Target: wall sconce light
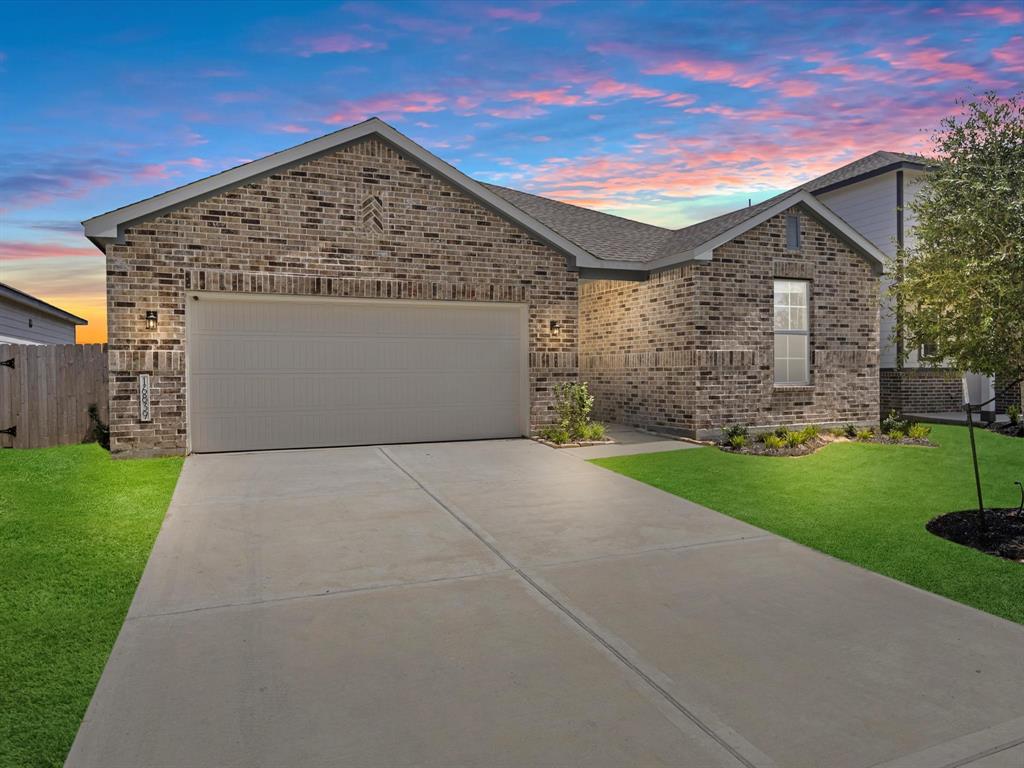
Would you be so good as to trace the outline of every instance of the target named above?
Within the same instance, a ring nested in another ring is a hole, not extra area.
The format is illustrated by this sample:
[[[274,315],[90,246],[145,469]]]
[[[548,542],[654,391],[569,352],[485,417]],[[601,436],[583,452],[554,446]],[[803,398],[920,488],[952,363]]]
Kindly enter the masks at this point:
[[[155,330],[157,326],[158,313],[154,310],[148,310],[145,315],[146,327],[149,330]]]
[[[551,320],[549,324],[550,331],[552,335],[559,335],[561,328],[561,323],[556,320]]]

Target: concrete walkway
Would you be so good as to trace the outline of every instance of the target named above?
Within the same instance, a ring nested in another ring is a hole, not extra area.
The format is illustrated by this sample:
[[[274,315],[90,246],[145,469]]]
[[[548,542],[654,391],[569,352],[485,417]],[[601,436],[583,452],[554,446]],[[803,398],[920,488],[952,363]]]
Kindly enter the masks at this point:
[[[1024,764],[1024,628],[848,565],[529,440],[483,442],[190,457],[129,614],[69,757],[68,766],[639,766],[827,768],[1018,768]]]

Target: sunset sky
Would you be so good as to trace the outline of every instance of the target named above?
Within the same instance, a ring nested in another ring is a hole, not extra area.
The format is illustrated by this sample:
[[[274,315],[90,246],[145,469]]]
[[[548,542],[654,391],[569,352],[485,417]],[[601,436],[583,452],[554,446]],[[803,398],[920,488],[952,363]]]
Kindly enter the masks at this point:
[[[761,199],[874,150],[925,151],[930,128],[973,91],[1015,92],[1024,83],[1024,3],[863,2],[841,3],[495,2],[465,3],[0,3],[0,279],[90,320],[78,341],[105,341],[103,255],[81,236],[80,220],[377,115],[473,177],[676,228]]]

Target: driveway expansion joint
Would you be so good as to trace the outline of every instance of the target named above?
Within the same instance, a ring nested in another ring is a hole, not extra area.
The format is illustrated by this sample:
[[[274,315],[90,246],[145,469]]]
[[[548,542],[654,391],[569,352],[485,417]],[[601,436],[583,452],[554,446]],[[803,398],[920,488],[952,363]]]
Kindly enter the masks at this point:
[[[558,599],[520,566],[502,552],[493,541],[418,478],[403,466],[383,447],[378,447],[379,452],[421,488],[431,498],[469,532],[496,555],[531,588],[557,609],[622,665],[628,669],[705,735],[717,744],[744,768],[774,768],[774,763],[765,756],[758,753],[758,759],[755,763],[696,714],[617,648],[569,607],[567,603]],[[752,745],[746,745],[746,752],[752,751]]]

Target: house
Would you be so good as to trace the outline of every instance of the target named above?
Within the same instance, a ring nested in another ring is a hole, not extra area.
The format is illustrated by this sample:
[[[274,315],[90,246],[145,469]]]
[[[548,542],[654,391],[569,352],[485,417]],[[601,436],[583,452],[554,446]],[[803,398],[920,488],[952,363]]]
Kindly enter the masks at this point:
[[[9,344],[74,344],[76,340],[76,326],[86,325],[87,321],[11,286],[0,283],[0,343]]]
[[[132,455],[525,436],[553,419],[554,387],[578,376],[592,382],[601,417],[693,436],[712,435],[725,424],[876,423],[878,416],[878,291],[884,253],[807,190],[796,190],[749,208],[678,230],[659,228],[475,181],[376,118],[88,220],[84,232],[107,256],[111,448],[117,454]]]

